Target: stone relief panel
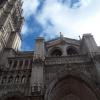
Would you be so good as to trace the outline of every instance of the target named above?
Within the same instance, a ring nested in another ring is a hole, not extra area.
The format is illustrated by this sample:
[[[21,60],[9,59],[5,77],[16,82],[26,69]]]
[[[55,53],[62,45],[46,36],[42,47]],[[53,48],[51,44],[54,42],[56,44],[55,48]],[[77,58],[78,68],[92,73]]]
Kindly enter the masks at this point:
[[[44,68],[45,72],[45,80],[46,84],[51,84],[49,83],[56,79],[64,75],[66,75],[74,73],[81,75],[78,73],[83,73],[85,75],[89,78],[93,80],[96,80],[96,70],[95,65],[91,62],[85,62],[87,63],[82,63],[76,64],[78,63],[69,64],[65,64],[53,65],[45,66],[45,70]]]

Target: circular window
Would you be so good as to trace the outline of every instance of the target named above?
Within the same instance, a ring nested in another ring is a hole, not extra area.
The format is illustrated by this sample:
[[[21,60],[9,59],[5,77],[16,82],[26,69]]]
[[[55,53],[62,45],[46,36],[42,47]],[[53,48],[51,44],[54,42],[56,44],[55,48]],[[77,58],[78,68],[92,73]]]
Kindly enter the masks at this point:
[[[70,55],[74,55],[78,54],[77,50],[75,49],[77,48],[71,47],[70,46],[67,50],[67,54]]]

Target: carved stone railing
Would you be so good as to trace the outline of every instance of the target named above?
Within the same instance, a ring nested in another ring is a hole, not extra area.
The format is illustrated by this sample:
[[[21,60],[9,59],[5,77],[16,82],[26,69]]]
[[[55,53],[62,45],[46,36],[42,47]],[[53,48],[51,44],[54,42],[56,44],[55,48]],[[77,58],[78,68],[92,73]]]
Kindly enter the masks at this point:
[[[23,93],[29,89],[29,86],[26,84],[13,84],[9,85],[0,85],[0,90],[3,91],[11,91],[9,92],[13,91],[11,92],[15,91],[19,91]]]
[[[90,61],[91,60],[87,57],[89,56],[83,55],[74,55],[72,56],[68,56],[54,57],[46,57],[45,60],[45,65],[59,64],[63,64],[72,63],[81,63]]]

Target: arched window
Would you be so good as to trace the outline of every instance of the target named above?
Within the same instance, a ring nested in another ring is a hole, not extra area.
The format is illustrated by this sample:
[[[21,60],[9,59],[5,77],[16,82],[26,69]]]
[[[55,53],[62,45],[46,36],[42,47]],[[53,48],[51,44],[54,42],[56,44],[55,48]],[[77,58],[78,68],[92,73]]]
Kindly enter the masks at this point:
[[[19,76],[16,76],[15,79],[15,83],[18,83],[19,81]]]
[[[62,51],[59,49],[55,49],[51,52],[51,56],[62,56]]]
[[[7,79],[6,75],[5,77],[2,78],[1,84],[5,84]]]
[[[71,47],[70,46],[67,50],[67,55],[77,55],[78,53],[76,49],[77,48]]]
[[[13,79],[13,77],[11,75],[8,80],[8,83],[12,83]]]
[[[26,81],[27,83],[31,83],[30,82],[31,75],[28,75]]]
[[[26,81],[26,77],[24,76],[22,76],[21,83],[25,83]]]

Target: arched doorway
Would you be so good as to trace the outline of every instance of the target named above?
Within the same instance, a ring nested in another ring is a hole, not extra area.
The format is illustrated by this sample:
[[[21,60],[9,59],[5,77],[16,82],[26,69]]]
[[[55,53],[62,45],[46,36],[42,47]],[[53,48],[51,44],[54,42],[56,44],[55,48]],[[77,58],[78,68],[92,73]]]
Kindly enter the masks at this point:
[[[18,96],[10,96],[12,97],[8,97],[4,100],[23,100]]]
[[[60,100],[79,100],[81,99],[77,96],[73,94],[69,94],[67,95]]]
[[[0,99],[1,100],[26,100],[26,97],[25,99],[24,94],[19,91],[15,92],[9,92],[3,96],[2,95],[2,99]]]
[[[72,76],[68,76],[64,78],[60,80],[58,80],[60,81],[56,83],[50,92],[48,96],[48,100],[98,100],[97,97],[97,96],[93,89],[84,81],[80,78]]]

